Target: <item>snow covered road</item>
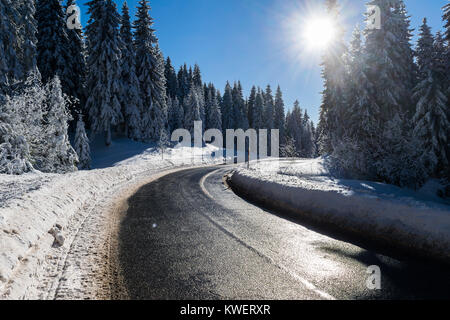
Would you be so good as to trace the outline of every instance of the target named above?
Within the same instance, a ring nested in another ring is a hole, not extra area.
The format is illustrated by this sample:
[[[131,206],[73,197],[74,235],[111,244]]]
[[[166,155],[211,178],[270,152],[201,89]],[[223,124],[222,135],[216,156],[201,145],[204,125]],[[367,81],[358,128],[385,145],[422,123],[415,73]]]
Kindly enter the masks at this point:
[[[299,299],[391,299],[444,298],[449,296],[448,288],[450,280],[447,268],[440,266],[403,262],[319,233],[302,225],[298,220],[262,209],[238,197],[223,184],[223,177],[231,168],[203,168],[184,170],[166,176],[142,187],[127,202],[126,215],[120,227],[119,263],[123,271],[124,290],[131,299]],[[378,265],[381,270],[382,290],[369,290],[366,285],[367,270],[370,265]]]

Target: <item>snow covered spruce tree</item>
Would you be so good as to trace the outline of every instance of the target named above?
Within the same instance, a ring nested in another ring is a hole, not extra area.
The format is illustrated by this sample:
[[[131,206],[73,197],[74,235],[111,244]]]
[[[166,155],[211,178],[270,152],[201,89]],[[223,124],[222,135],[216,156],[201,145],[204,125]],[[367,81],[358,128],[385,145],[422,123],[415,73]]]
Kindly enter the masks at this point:
[[[63,12],[63,9],[59,0],[37,0],[36,11],[36,16],[38,24],[37,64],[44,84],[51,80],[57,75],[60,79],[64,94],[73,97],[79,97],[79,83],[76,83],[76,75],[72,69],[73,61],[75,57],[71,56],[71,51],[68,34],[68,29],[66,23],[66,16]]]
[[[299,101],[295,100],[293,109],[287,114],[286,119],[286,134],[289,139],[293,142],[296,150],[296,154],[299,155],[302,153],[303,149],[302,140],[303,142],[303,118],[302,111],[300,107]]]
[[[24,0],[16,6],[20,17],[19,27],[20,25],[19,31],[21,42],[21,49],[18,51],[21,62],[23,80],[34,74],[39,75],[37,64],[37,45],[38,41],[37,36],[37,22],[35,18],[36,10],[34,0]]]
[[[169,96],[167,104],[168,108],[168,123],[169,133],[184,127],[184,109],[182,104],[178,101],[178,97],[176,95],[174,99],[173,99]]]
[[[182,103],[183,103],[184,98],[189,94],[190,87],[191,85],[192,79],[190,79],[186,63],[182,66],[181,66],[179,70],[177,75],[178,87],[178,98],[181,104]]]
[[[69,106],[73,120],[75,121],[77,115],[81,112],[86,113],[84,107],[86,99],[85,85],[86,77],[86,50],[84,42],[84,36],[81,29],[75,29],[67,29],[68,42],[69,46],[70,65],[68,66],[70,77],[70,81],[73,87],[71,92],[66,92],[71,98],[70,104]],[[68,8],[73,5],[77,5],[76,0],[67,0],[65,8],[65,18],[66,24],[72,12],[67,12]]]
[[[322,76],[324,80],[324,88],[320,110],[319,127],[318,126],[319,134],[320,153],[323,154],[331,153],[333,150],[333,143],[343,135],[342,131],[345,127],[344,120],[345,105],[344,93],[346,74],[344,59],[346,52],[346,48],[344,40],[344,31],[341,26],[343,25],[340,18],[339,7],[337,0],[326,0],[326,5],[329,17],[333,20],[334,27],[336,30],[336,36],[334,40],[327,49],[323,57],[322,68]]]
[[[233,129],[240,129],[247,130],[249,126],[247,116],[245,101],[243,95],[243,90],[240,81],[234,84],[234,86],[232,90],[233,110],[234,125]]]
[[[40,81],[39,75],[33,74],[15,91],[15,95],[8,99],[4,107],[5,112],[9,115],[9,123],[14,131],[17,135],[23,137],[28,145],[31,158],[31,163],[35,166],[36,159],[42,149],[46,148],[47,143],[45,137],[44,115],[46,111],[46,100],[47,94]]]
[[[298,156],[298,152],[297,152],[294,139],[290,137],[288,137],[285,139],[285,143],[281,145],[280,149],[280,153],[281,157],[290,158],[294,158]]]
[[[274,118],[274,128],[280,130],[279,136],[280,140],[280,143],[283,144],[285,140],[285,111],[283,98],[282,93],[280,86],[278,86],[277,89],[275,97]]]
[[[129,13],[127,2],[123,3],[120,33],[122,41],[121,54],[122,52],[122,58],[121,62],[122,66],[121,71],[122,71],[121,78],[124,88],[124,94],[122,98],[122,113],[125,119],[125,133],[128,138],[135,140],[141,140],[142,136],[141,119],[142,101],[140,97],[140,90],[139,81],[136,74],[136,58],[134,48],[133,38]]]
[[[200,107],[200,111],[201,119],[204,124],[206,124],[206,98],[204,90],[202,78],[200,68],[197,63],[196,65],[195,63],[194,68],[192,74],[192,82],[195,87],[197,91],[197,96],[199,100]]]
[[[406,9],[406,6],[403,0],[394,1],[394,14],[397,18],[393,20],[394,24],[393,29],[397,38],[397,44],[395,48],[398,57],[397,66],[399,70],[397,73],[397,85],[401,86],[399,95],[401,111],[407,117],[407,121],[411,119],[415,112],[415,107],[414,102],[412,99],[412,92],[417,80],[417,73],[416,66],[414,62],[414,51],[411,45],[412,33],[413,29],[411,29],[409,16]]]
[[[78,169],[83,170],[87,170],[91,169],[91,162],[90,149],[89,140],[86,133],[82,114],[80,113],[78,117],[74,143],[74,148],[78,156],[79,161],[78,164]]]
[[[252,86],[252,88],[248,99],[247,106],[248,118],[249,122],[249,126],[250,128],[254,128],[254,124],[253,117],[255,105],[257,91],[256,90],[256,86]]]
[[[197,90],[194,84],[192,84],[191,89],[188,95],[185,99],[184,106],[185,114],[184,125],[184,129],[189,130],[193,138],[194,130],[194,121],[201,121],[200,106],[200,102],[198,96]]]
[[[446,90],[446,68],[444,55],[445,53],[442,38],[439,34],[435,41],[425,18],[423,24],[420,28],[420,32],[417,49],[417,62],[419,70],[419,82],[414,91],[414,96],[417,100],[416,112],[414,118],[414,134],[421,140],[421,159],[426,165],[432,175],[441,172],[449,166],[449,162],[447,156],[447,147],[450,142],[447,134],[450,123],[448,118]]]
[[[34,155],[35,164],[35,168],[43,172],[64,173],[75,171],[78,161],[78,157],[75,151],[70,144],[68,133],[68,123],[70,115],[66,105],[66,99],[62,91],[61,82],[57,76],[45,85],[46,95],[46,112],[44,115],[44,128],[43,132],[44,136],[41,138],[44,143],[39,148],[37,154]]]
[[[164,159],[164,155],[165,151],[170,145],[170,140],[169,135],[168,135],[166,130],[164,129],[162,129],[159,135],[158,146],[162,156],[163,161]]]
[[[354,30],[347,58],[348,68],[349,74],[345,92],[348,109],[346,116],[348,120],[345,134],[339,141],[335,141],[333,153],[334,159],[339,162],[335,164],[344,173],[357,178],[367,178],[376,179],[376,173],[374,159],[375,151],[381,142],[380,137],[382,130],[380,127],[380,111],[379,107],[375,102],[376,89],[373,83],[369,81],[367,76],[370,66],[366,64],[365,60],[364,49],[362,45],[362,36],[359,27]]]
[[[170,57],[167,57],[165,65],[166,90],[166,93],[167,97],[171,97],[174,100],[176,96],[177,98],[178,88],[178,81],[176,72],[172,64]]]
[[[258,88],[255,99],[255,103],[253,108],[252,115],[253,128],[258,130],[260,129],[264,129],[264,116],[263,118],[264,108],[265,104],[264,95],[260,88]]]
[[[447,42],[450,42],[450,3],[443,7],[444,12],[443,16],[443,20],[445,24],[446,32],[445,30],[445,35],[444,37]]]
[[[105,133],[105,143],[108,147],[111,143],[111,133],[112,127],[120,124],[123,120],[123,115],[121,111],[121,104],[124,94],[123,82],[121,80],[121,52],[122,42],[120,38],[118,26],[121,18],[117,12],[115,4],[110,0],[92,0],[87,3],[89,9],[90,19],[86,31],[86,35],[88,43],[88,52],[89,54],[87,62],[88,69],[87,88],[88,95],[86,104],[93,133]]]
[[[220,108],[219,103],[217,99],[216,91],[213,85],[211,84],[208,89],[208,95],[207,99],[208,103],[208,107],[207,109],[208,113],[207,120],[206,129],[217,129],[222,131],[222,117]]]
[[[302,128],[302,147],[301,156],[307,158],[312,158],[315,156],[316,152],[315,139],[313,131],[313,125],[308,114],[306,110],[305,111],[303,117],[301,126]]]
[[[447,105],[447,118],[450,119],[450,3],[443,7],[444,13],[443,18],[445,25],[445,33],[444,38],[446,45],[446,53],[444,58],[446,67],[446,73],[447,77],[443,80],[445,81],[444,87],[446,87]],[[445,178],[450,182],[450,166],[446,171]],[[450,142],[447,146],[447,158],[450,159]],[[450,137],[450,126],[447,131],[447,137]]]
[[[14,130],[11,124],[12,122],[10,116],[5,107],[0,104],[0,174],[10,174],[17,175],[32,171],[33,169],[30,151],[29,150],[29,146],[24,136]]]
[[[229,83],[227,81],[222,101],[221,109],[222,113],[222,129],[225,135],[227,129],[233,129],[235,126],[234,112],[233,105],[233,96],[232,89]]]
[[[10,89],[10,83],[19,78],[19,60],[15,48],[19,46],[17,30],[18,14],[10,0],[0,0],[0,105],[5,102],[5,95],[9,93]]]
[[[368,155],[369,159],[364,161],[368,164],[366,175],[369,179],[372,174],[379,179],[389,183],[397,183],[408,180],[407,174],[411,176],[424,173],[418,169],[414,172],[401,169],[406,161],[405,156],[414,159],[415,153],[404,154],[397,154],[406,150],[413,150],[415,147],[405,146],[401,152],[394,142],[390,143],[388,138],[392,136],[388,131],[393,128],[392,121],[401,122],[395,138],[404,141],[405,144],[416,143],[408,138],[413,136],[409,119],[409,111],[411,107],[407,105],[411,91],[409,78],[414,77],[415,71],[411,65],[410,56],[408,25],[407,17],[402,0],[373,0],[369,4],[379,6],[381,13],[382,29],[365,28],[366,43],[364,54],[364,64],[361,82],[363,95],[358,98],[364,104],[361,111],[369,113],[363,116],[370,119],[366,130],[371,130],[365,135],[356,137],[363,148],[362,154]],[[390,170],[383,170],[383,161],[389,162],[390,168],[395,158],[398,171]],[[385,172],[392,172],[392,177],[388,176]],[[423,181],[423,178],[417,177],[416,181]],[[398,175],[405,175],[403,178]]]
[[[275,106],[274,105],[274,101],[272,91],[270,85],[267,85],[264,95],[264,100],[265,102],[263,114],[264,125],[264,129],[270,130],[274,128],[274,111]]]
[[[379,155],[375,161],[378,179],[384,182],[397,185],[401,187],[407,187],[416,189],[422,186],[427,177],[426,169],[421,158],[421,146],[419,140],[413,135],[405,135],[405,121],[399,113],[396,113],[391,120],[386,123],[381,137],[386,146],[380,148]]]
[[[136,70],[140,85],[140,94],[142,101],[142,107],[141,114],[143,139],[148,140],[158,141],[161,130],[166,126],[166,119],[163,115],[167,114],[165,81],[164,70],[164,60],[158,46],[158,40],[154,33],[153,24],[153,20],[149,15],[150,7],[147,0],[140,0],[137,11],[137,18],[134,22],[133,26],[135,30]]]

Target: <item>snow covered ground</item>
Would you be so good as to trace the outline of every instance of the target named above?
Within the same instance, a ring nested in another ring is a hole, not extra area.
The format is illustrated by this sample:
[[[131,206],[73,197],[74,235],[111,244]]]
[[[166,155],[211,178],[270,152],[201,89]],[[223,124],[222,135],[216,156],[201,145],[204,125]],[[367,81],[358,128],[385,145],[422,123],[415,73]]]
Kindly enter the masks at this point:
[[[97,278],[102,276],[95,257],[108,254],[106,247],[105,252],[97,252],[94,248],[107,242],[109,218],[105,214],[107,204],[114,201],[118,195],[130,190],[170,169],[214,164],[214,160],[196,154],[193,158],[191,148],[178,148],[166,150],[164,157],[148,144],[131,142],[125,139],[118,139],[109,147],[93,146],[93,164],[94,170],[77,172],[64,175],[33,173],[17,176],[0,175],[0,299],[51,299],[60,297],[73,298],[97,298],[94,286],[91,279],[87,279],[80,268],[91,268],[91,273],[98,273]],[[54,236],[48,233],[55,225],[57,233],[66,239],[62,246],[55,242]],[[214,152],[214,147],[208,146],[203,151]],[[79,253],[76,259],[70,259],[70,254]],[[87,257],[80,260],[81,254]]]
[[[270,204],[300,215],[316,223],[324,223],[383,244],[389,244],[408,253],[429,256],[450,262],[450,204],[434,194],[436,182],[431,182],[418,192],[389,185],[367,181],[336,179],[329,173],[324,159],[300,160],[280,161],[278,165],[271,161],[262,161],[251,165],[249,169],[243,166],[234,172],[230,182],[238,192],[243,192],[257,200]]]

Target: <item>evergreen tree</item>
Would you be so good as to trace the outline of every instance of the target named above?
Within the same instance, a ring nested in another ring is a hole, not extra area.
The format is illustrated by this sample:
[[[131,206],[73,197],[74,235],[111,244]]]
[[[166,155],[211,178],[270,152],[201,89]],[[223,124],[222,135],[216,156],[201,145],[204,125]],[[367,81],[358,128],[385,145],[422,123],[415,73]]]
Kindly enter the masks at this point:
[[[64,96],[59,78],[57,76],[46,85],[46,105],[47,111],[44,118],[44,137],[45,144],[41,146],[38,154],[34,155],[36,163],[35,168],[43,172],[65,173],[75,171],[78,160],[77,154],[70,144],[68,133],[68,122],[70,118],[69,112],[66,106],[66,100]]]
[[[421,147],[420,142],[407,130],[405,130],[405,121],[400,114],[395,114],[391,120],[387,121],[382,135],[382,139],[385,143],[380,145],[377,151],[380,155],[375,161],[375,165],[377,172],[378,179],[387,183],[394,184],[403,187],[408,187],[416,189],[424,183],[427,176],[425,168],[422,161],[416,160],[421,158]]]
[[[158,46],[158,40],[154,33],[153,24],[153,20],[149,15],[150,8],[148,0],[140,0],[138,5],[137,18],[134,23],[136,55],[137,59],[136,68],[140,85],[141,98],[143,102],[142,119],[143,137],[147,140],[157,141],[161,131],[165,125],[167,111],[165,91],[164,62],[163,58]]]
[[[246,115],[247,113],[245,109],[245,100],[244,100],[242,87],[240,82],[234,84],[234,87],[232,91],[233,111],[232,118],[233,116],[234,129],[239,129],[248,130],[248,120]]]
[[[445,32],[445,37],[444,37],[448,45],[450,42],[450,3],[443,7],[444,12],[443,16],[443,20],[445,24],[446,31]]]
[[[279,135],[280,139],[280,143],[284,143],[285,135],[285,112],[284,103],[280,86],[278,86],[277,89],[275,98],[275,102],[274,123],[274,128],[280,130],[280,134]]]
[[[263,120],[264,118],[264,129],[270,130],[274,128],[274,101],[271,88],[270,85],[268,85],[265,92],[264,97],[265,104],[264,109]]]
[[[120,124],[123,120],[123,115],[121,111],[121,103],[124,92],[123,84],[121,80],[121,52],[122,42],[120,38],[118,26],[120,21],[120,17],[112,0],[92,0],[87,3],[89,7],[88,12],[90,16],[89,24],[86,29],[86,34],[88,42],[88,49],[89,55],[87,63],[89,69],[89,73],[87,81],[87,91],[89,94],[86,104],[86,109],[89,110],[89,116],[93,133],[105,132],[105,143],[108,147],[111,143],[111,133],[112,127]]]
[[[334,158],[339,160],[339,166],[353,177],[369,179],[378,179],[404,184],[403,180],[393,168],[401,168],[401,158],[411,157],[411,154],[405,155],[395,153],[415,149],[411,146],[416,142],[409,138],[411,134],[409,127],[411,88],[415,75],[415,68],[412,64],[412,51],[409,44],[410,34],[409,23],[403,1],[399,0],[373,0],[368,3],[381,9],[382,29],[367,28],[365,32],[366,40],[364,51],[361,55],[361,41],[357,31],[354,35],[350,52],[349,85],[345,97],[348,102],[349,112],[345,118],[351,121],[339,123],[345,130],[340,138],[334,140]],[[394,122],[398,127],[395,134],[389,132],[393,127]],[[397,145],[402,139],[405,145],[401,148]],[[394,166],[395,158],[400,162]],[[417,171],[417,177],[422,175]]]
[[[257,91],[255,86],[253,86],[251,90],[247,105],[248,114],[249,126],[249,127],[254,128],[254,122],[253,117],[256,99],[256,97]]]
[[[189,77],[186,62],[182,67],[181,66],[177,75],[178,85],[178,98],[180,102],[181,103],[182,103],[184,99],[189,93],[190,88]]]
[[[20,135],[16,130],[14,130],[10,123],[12,122],[6,110],[3,111],[0,104],[0,174],[8,174],[17,175],[32,171],[33,167],[31,163],[31,157],[28,144],[24,136]]]
[[[173,100],[177,96],[178,88],[178,84],[177,75],[173,66],[172,65],[170,57],[169,56],[166,60],[165,68],[166,88],[166,93],[167,97],[171,97]]]
[[[77,124],[74,143],[74,148],[78,156],[79,161],[78,165],[78,169],[83,170],[90,170],[91,166],[90,147],[88,138],[85,130],[85,126],[81,114],[79,114]]]
[[[280,151],[280,153],[281,157],[290,158],[294,158],[298,156],[298,152],[297,152],[294,139],[290,137],[287,137],[285,143],[281,146]]]
[[[36,13],[36,17],[38,25],[37,60],[37,64],[42,77],[42,81],[45,83],[52,80],[57,75],[60,79],[64,93],[70,96],[74,96],[79,84],[73,82],[73,76],[70,69],[72,56],[71,56],[70,47],[65,17],[61,4],[59,0],[37,0]]]
[[[416,108],[416,113],[413,120],[415,125],[414,132],[415,136],[419,138],[422,144],[422,153],[420,159],[426,164],[431,173],[440,172],[449,166],[449,162],[447,157],[448,135],[448,130],[450,123],[447,117],[447,107],[448,103],[444,85],[446,76],[445,71],[444,46],[443,48],[442,37],[438,35],[439,39],[435,42],[430,28],[427,24],[427,20],[425,18],[420,29],[420,37],[418,41],[417,54],[417,60],[419,71],[419,82],[414,91],[414,97],[418,100]]]
[[[299,102],[297,99],[294,103],[294,106],[291,112],[287,115],[286,120],[286,135],[291,138],[292,138],[295,143],[297,154],[303,154],[303,144],[302,146],[303,138],[303,117]]]
[[[0,0],[0,105],[4,103],[5,95],[10,93],[10,85],[21,78],[20,60],[15,49],[19,47],[19,38],[18,31],[19,15],[11,0]]]
[[[35,19],[36,9],[34,0],[24,0],[17,6],[20,18],[20,25],[21,49],[19,52],[21,62],[23,78],[27,77],[31,74],[39,74],[37,67],[37,41],[38,43],[37,34],[37,22]]]
[[[450,3],[445,5],[443,9],[444,11],[443,18],[445,25],[445,32],[444,39],[446,43],[446,53],[444,57],[445,61],[446,68],[445,69],[446,77],[444,80],[444,87],[446,87],[447,105],[447,118],[450,119]],[[450,159],[450,142],[447,146],[447,158]],[[450,181],[450,167],[446,174],[447,181]],[[450,128],[448,128],[447,137],[450,136]]]
[[[46,140],[46,126],[44,126],[44,115],[46,112],[46,100],[48,95],[46,91],[42,86],[39,75],[31,74],[24,84],[18,88],[10,99],[7,99],[4,110],[9,117],[9,123],[17,136],[24,138],[28,145],[32,165],[34,166],[41,150],[45,149],[48,143]]]
[[[70,108],[73,119],[76,119],[77,114],[81,112],[87,113],[84,109],[86,98],[86,78],[87,74],[86,65],[86,50],[84,42],[84,37],[81,29],[67,29],[70,63],[67,67],[70,77],[70,81],[73,85],[71,92],[66,92],[69,96],[73,97],[75,101],[71,101]],[[67,0],[65,8],[66,13],[65,18],[66,23],[71,12],[67,12],[68,8],[73,5],[77,5],[76,0]]]
[[[255,99],[255,104],[253,110],[252,116],[253,126],[254,129],[264,129],[264,118],[263,113],[264,115],[264,110],[265,102],[263,93],[262,93],[260,88],[258,88]]]
[[[122,111],[121,111],[125,118],[125,130],[128,137],[135,140],[141,140],[142,136],[141,119],[142,101],[140,97],[140,92],[139,81],[136,74],[136,58],[135,53],[128,6],[126,2],[124,2],[122,12],[120,34],[122,41],[121,51],[122,55],[121,77],[124,88],[124,94],[121,99],[122,107]]]
[[[185,113],[184,128],[189,131],[193,136],[194,130],[194,121],[201,121],[200,109],[200,105],[196,87],[193,84],[189,93],[185,100],[184,106]]]
[[[230,82],[227,82],[224,93],[221,107],[222,115],[222,128],[225,134],[227,129],[231,129],[235,128],[234,118],[233,99],[233,91],[229,83]]]
[[[173,99],[169,96],[167,104],[168,106],[168,121],[169,131],[172,132],[178,129],[183,128],[184,124],[184,111],[183,107],[179,102],[177,96]]]
[[[195,64],[193,73],[192,78],[194,85],[198,88],[203,86],[203,83],[200,68],[198,65],[199,64]]]
[[[333,149],[333,141],[338,139],[343,135],[342,131],[345,127],[343,114],[345,111],[345,105],[344,94],[346,78],[345,62],[344,58],[346,54],[346,47],[344,41],[344,31],[341,26],[342,26],[337,0],[326,0],[328,14],[333,21],[336,29],[336,36],[333,42],[327,49],[324,55],[322,65],[322,76],[324,80],[324,88],[320,113],[319,127],[320,141],[320,154],[331,153]]]
[[[165,151],[170,145],[169,137],[165,129],[162,129],[159,135],[158,146],[158,147],[161,152],[162,158],[164,161],[164,155]]]
[[[222,116],[220,108],[219,103],[217,100],[216,92],[215,88],[211,85],[209,90],[208,93],[208,99],[209,103],[208,112],[209,113],[207,118],[208,120],[206,127],[208,129],[217,129],[222,131]]]

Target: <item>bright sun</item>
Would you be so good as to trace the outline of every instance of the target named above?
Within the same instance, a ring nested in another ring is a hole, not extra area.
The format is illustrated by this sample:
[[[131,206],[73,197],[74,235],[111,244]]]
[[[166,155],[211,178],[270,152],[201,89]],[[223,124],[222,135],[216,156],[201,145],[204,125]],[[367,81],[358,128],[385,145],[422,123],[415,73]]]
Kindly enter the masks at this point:
[[[306,21],[303,27],[303,37],[307,45],[313,49],[323,49],[327,47],[332,42],[334,37],[336,33],[336,28],[332,20],[326,16],[324,17],[312,17]]]

